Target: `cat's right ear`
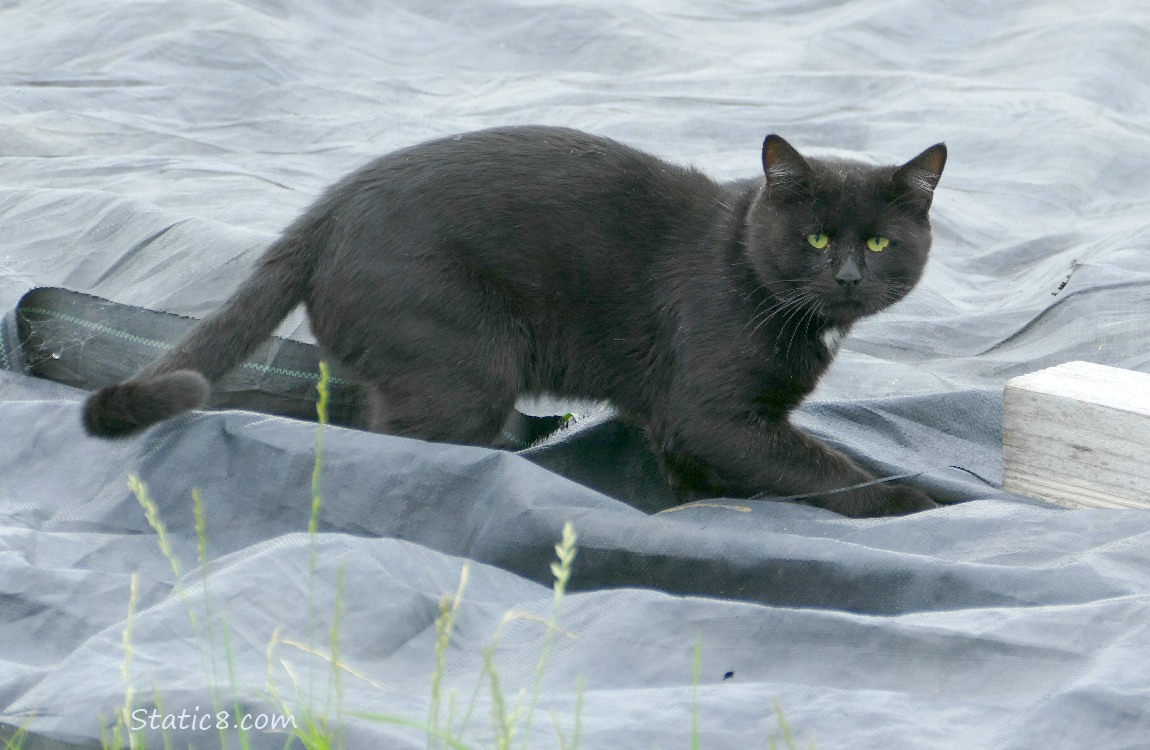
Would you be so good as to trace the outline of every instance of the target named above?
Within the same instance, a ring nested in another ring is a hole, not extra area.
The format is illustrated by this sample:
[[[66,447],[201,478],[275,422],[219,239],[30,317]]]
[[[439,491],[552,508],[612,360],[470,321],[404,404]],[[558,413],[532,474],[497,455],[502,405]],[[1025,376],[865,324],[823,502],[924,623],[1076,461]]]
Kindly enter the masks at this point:
[[[779,135],[771,134],[766,137],[762,151],[762,162],[769,194],[805,183],[811,176],[810,167],[798,151]]]
[[[894,175],[894,181],[922,204],[925,209],[930,209],[935,189],[940,179],[947,157],[947,150],[944,143],[938,143],[923,152],[899,168]]]

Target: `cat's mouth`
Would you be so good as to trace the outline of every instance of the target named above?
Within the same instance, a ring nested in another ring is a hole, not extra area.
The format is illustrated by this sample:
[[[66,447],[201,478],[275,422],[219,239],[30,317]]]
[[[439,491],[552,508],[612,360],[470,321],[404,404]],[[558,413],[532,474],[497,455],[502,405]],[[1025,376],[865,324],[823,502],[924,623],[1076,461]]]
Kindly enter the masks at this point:
[[[875,312],[879,309],[871,300],[861,296],[847,292],[833,295],[822,299],[821,310],[823,316],[829,319],[840,322],[852,321]]]

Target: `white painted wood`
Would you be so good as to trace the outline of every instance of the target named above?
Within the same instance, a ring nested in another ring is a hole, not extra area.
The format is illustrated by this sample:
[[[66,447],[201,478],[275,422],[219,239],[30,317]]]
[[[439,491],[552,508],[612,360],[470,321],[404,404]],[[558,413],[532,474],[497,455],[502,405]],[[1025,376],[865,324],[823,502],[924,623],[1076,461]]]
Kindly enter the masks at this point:
[[[1004,389],[1003,436],[1003,486],[1007,491],[1043,499],[1073,508],[1150,508],[1150,375],[1086,362],[1071,362],[1011,379]]]

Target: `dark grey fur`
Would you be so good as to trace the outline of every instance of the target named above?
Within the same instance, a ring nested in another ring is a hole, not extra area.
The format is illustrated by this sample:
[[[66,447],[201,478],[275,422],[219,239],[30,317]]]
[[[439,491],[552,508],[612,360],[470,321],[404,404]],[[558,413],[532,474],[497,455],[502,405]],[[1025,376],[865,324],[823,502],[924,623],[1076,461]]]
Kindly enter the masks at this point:
[[[474,132],[407,148],[378,159],[334,185],[269,248],[253,274],[224,306],[200,323],[182,342],[132,380],[96,391],[85,406],[84,421],[89,433],[107,438],[128,435],[204,403],[211,383],[240,363],[299,302],[306,304],[315,338],[339,367],[362,383],[371,403],[372,429],[431,440],[495,446],[518,395],[540,392],[607,400],[645,426],[682,496],[810,493],[857,484],[871,478],[850,460],[788,424],[788,415],[813,388],[834,357],[837,333],[907,295],[923,271],[931,242],[928,212],[947,152],[939,143],[901,167],[803,157],[781,138],[768,135],[762,151],[764,178],[725,185],[616,142],[563,128],[522,127]],[[903,513],[935,506],[910,486],[879,485],[814,499],[820,505],[853,516]],[[864,245],[873,234],[890,238],[890,246],[876,254]],[[805,237],[823,232],[832,239],[824,250],[814,250]]]

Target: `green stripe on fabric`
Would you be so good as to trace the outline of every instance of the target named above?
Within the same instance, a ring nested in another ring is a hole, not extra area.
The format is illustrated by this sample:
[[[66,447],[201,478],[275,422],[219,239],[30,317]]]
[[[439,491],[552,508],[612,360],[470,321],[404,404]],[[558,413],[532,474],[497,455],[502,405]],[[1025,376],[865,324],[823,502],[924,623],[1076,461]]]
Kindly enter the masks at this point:
[[[12,365],[8,353],[3,330],[0,330],[0,367],[5,370],[13,370]]]
[[[22,309],[26,311],[39,314],[93,330],[118,338],[154,348],[161,351],[166,350],[171,347],[170,343],[140,337],[105,325],[44,308],[27,307]],[[241,367],[270,374],[275,374],[318,382],[320,378],[319,373],[315,373],[265,365],[252,362],[244,362]],[[332,383],[346,384],[350,382],[346,379],[331,376]],[[7,358],[5,354],[5,363]]]

